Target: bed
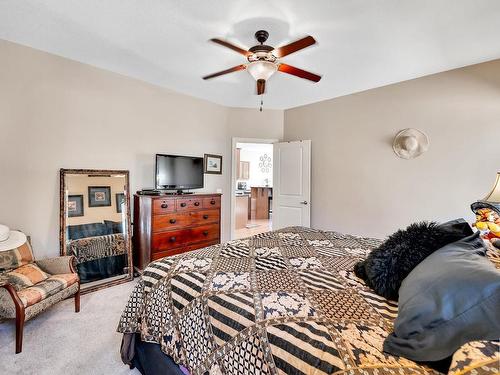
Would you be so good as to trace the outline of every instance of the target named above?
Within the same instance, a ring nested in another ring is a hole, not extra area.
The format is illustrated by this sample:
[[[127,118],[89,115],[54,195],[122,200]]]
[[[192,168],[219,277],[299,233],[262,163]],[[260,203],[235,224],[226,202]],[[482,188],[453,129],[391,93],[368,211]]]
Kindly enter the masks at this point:
[[[397,302],[385,299],[373,293],[352,271],[354,264],[380,244],[380,240],[298,227],[292,227],[218,245],[153,262],[145,270],[132,293],[119,322],[118,331],[124,334],[122,357],[126,363],[132,364],[136,349],[147,343],[152,343],[170,360],[185,367],[192,374],[387,374],[424,374],[441,373],[425,364],[418,364],[404,358],[393,357],[382,352],[383,341],[392,330],[393,321],[397,315]],[[444,364],[432,365],[446,373],[451,362],[449,374],[496,373],[498,342],[477,342],[466,345]]]

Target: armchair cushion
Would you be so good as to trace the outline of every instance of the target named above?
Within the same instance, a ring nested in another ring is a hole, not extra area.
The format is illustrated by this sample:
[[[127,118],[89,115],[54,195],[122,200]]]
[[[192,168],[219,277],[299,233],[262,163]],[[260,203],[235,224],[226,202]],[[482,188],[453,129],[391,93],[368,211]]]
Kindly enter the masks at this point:
[[[75,272],[73,267],[75,260],[74,256],[69,255],[67,256],[60,256],[53,258],[49,258],[40,260],[36,260],[36,264],[45,272],[53,275],[71,273]]]
[[[34,285],[43,281],[49,278],[49,275],[43,271],[34,263],[29,263],[15,269],[6,273],[7,278],[9,282],[13,285],[16,290],[20,290]]]
[[[30,263],[34,261],[33,253],[30,245],[28,241],[26,243],[17,248],[0,252],[0,273],[11,270]]]
[[[33,286],[21,290],[17,293],[25,308],[37,303],[48,297],[49,297],[70,286],[78,282],[78,277],[76,273],[53,275],[41,282]]]

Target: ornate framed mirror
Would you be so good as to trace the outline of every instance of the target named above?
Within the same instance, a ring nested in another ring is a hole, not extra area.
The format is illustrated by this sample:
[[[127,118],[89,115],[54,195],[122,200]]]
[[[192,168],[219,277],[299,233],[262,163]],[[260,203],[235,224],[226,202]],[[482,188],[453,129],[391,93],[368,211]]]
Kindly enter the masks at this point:
[[[125,170],[98,170],[76,169],[60,169],[60,255],[74,255],[76,259],[76,267],[80,278],[82,294],[96,290],[129,281],[133,279],[133,269],[131,247],[131,237],[129,171]]]

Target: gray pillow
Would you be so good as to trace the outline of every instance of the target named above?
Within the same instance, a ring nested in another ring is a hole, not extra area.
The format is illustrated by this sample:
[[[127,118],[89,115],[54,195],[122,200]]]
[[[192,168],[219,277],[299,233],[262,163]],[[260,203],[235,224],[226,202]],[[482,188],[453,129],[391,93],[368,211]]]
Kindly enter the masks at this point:
[[[394,325],[394,332],[384,341],[384,351],[416,361],[438,361],[451,355],[466,342],[477,340],[492,340],[500,338],[500,273],[485,256],[486,248],[478,232],[463,239],[447,245],[430,255],[415,268],[404,280],[399,291],[399,313]]]

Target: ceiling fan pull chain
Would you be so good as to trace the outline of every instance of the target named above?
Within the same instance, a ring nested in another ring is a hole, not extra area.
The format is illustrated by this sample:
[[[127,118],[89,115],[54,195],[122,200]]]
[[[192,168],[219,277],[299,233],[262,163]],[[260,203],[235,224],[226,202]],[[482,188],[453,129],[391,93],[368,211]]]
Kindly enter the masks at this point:
[[[260,112],[264,111],[263,110],[263,93],[261,96],[260,108]]]

